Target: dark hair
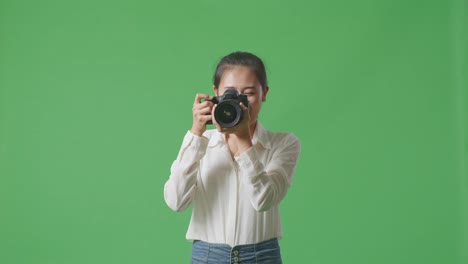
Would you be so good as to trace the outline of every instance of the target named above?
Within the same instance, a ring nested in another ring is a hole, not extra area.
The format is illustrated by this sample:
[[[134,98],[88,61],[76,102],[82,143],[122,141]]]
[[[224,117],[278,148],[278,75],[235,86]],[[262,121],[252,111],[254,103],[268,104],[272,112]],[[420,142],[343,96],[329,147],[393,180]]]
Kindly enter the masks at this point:
[[[237,51],[223,57],[217,65],[213,81],[215,87],[218,88],[222,77],[225,70],[233,66],[246,66],[250,68],[255,74],[263,89],[267,86],[267,78],[264,64],[261,59],[252,53],[246,52]]]

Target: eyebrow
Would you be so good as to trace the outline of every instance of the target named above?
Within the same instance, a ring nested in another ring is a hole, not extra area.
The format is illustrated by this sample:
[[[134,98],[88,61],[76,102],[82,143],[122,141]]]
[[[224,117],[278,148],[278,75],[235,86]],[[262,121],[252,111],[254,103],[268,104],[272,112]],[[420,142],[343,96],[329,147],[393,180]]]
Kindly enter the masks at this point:
[[[242,89],[242,93],[244,90],[251,89],[256,89],[256,87],[254,86],[246,86],[248,87],[245,87]],[[225,86],[224,89],[235,89],[235,87],[229,86]]]

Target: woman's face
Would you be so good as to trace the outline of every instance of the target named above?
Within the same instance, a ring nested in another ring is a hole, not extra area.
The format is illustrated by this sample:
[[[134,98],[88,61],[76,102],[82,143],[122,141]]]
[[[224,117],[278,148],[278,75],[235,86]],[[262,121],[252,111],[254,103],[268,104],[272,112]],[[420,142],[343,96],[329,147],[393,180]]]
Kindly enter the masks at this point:
[[[248,100],[249,104],[250,122],[251,127],[256,123],[259,111],[260,111],[262,103],[266,100],[266,96],[268,91],[268,85],[263,92],[261,85],[256,76],[254,72],[247,67],[243,66],[235,66],[226,69],[223,74],[218,88],[212,87],[216,95],[219,96],[223,95],[226,89],[233,88],[237,90],[239,94],[243,94],[247,95]]]

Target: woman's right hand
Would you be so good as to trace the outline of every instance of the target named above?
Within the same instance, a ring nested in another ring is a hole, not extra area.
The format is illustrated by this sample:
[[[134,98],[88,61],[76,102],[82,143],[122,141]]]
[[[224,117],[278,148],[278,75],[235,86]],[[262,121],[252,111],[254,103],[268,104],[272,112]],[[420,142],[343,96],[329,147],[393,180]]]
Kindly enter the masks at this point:
[[[206,122],[212,119],[211,111],[214,104],[210,101],[212,97],[206,94],[196,94],[195,99],[192,110],[193,116],[193,122],[191,130],[191,133],[198,136],[202,136],[206,129]],[[202,98],[206,101],[201,102]]]

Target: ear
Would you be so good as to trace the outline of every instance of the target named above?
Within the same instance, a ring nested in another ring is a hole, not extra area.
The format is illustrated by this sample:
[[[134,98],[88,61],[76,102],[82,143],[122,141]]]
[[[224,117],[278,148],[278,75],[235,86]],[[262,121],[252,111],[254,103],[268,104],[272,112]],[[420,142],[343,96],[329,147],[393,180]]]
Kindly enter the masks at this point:
[[[266,101],[266,97],[269,90],[269,86],[265,86],[264,91],[263,89],[262,102],[265,102]]]
[[[218,96],[218,88],[217,87],[213,85],[212,89],[215,95]]]

